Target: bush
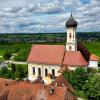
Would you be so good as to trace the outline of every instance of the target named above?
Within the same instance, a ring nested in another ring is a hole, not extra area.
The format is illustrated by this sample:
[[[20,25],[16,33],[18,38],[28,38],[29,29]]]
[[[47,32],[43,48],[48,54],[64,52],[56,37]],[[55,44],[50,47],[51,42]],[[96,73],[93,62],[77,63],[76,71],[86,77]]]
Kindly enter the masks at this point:
[[[26,61],[29,54],[30,49],[26,49],[19,51],[15,57],[14,60],[17,61]]]
[[[17,69],[15,70],[10,70],[7,68],[1,68],[0,71],[0,77],[4,78],[13,79],[19,78],[20,79],[24,79],[22,78],[27,77],[27,73],[28,73],[27,69],[27,65],[15,65],[13,66]]]
[[[6,78],[10,78],[11,76],[11,71],[7,69],[9,68],[4,67],[0,69],[0,77]]]
[[[86,69],[82,68],[78,68],[74,71],[68,72],[64,72],[63,74],[64,76],[74,88],[74,89],[81,90],[82,90],[82,87],[84,83],[85,85],[87,78],[88,80],[88,77]]]
[[[10,50],[6,50],[3,55],[3,57],[7,60],[11,57],[11,53],[12,54]]]
[[[88,83],[84,84],[83,88],[84,94],[85,92],[89,100],[100,100],[100,76],[99,75],[95,75],[89,79],[90,80],[86,82]]]

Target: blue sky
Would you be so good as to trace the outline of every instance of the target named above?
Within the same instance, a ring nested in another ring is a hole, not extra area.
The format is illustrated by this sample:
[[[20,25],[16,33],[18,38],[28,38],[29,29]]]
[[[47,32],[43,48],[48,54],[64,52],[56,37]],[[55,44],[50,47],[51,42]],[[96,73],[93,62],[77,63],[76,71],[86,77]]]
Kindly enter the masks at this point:
[[[72,12],[74,17],[78,22],[78,26],[77,31],[100,31],[100,19],[99,21],[100,15],[100,0],[15,0],[0,0],[0,33],[39,33],[43,32],[47,33],[54,32],[65,32],[66,30],[65,23],[68,19],[70,16],[71,10]]]

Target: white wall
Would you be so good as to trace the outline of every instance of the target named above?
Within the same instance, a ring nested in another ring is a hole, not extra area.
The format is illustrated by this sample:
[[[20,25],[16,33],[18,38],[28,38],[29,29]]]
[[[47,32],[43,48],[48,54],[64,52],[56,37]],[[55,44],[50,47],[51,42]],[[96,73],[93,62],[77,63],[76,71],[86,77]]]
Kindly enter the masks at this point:
[[[77,49],[77,41],[76,32],[76,28],[75,27],[71,27],[67,29],[67,37],[66,50],[68,51],[76,51]],[[71,34],[71,38],[69,38],[70,32]],[[70,45],[72,49],[70,50],[69,49]]]
[[[29,80],[33,80],[34,81],[38,76],[38,68],[41,68],[41,74],[42,78],[45,78],[45,69],[49,70],[48,71],[48,75],[50,72],[52,75],[52,69],[56,70],[55,71],[55,76],[58,76],[59,75],[58,70],[59,70],[61,66],[59,65],[49,65],[39,64],[35,64],[29,63],[28,66],[28,78]],[[35,75],[33,75],[33,67],[35,67]]]
[[[89,61],[89,63],[88,67],[97,68],[98,66],[98,61]]]

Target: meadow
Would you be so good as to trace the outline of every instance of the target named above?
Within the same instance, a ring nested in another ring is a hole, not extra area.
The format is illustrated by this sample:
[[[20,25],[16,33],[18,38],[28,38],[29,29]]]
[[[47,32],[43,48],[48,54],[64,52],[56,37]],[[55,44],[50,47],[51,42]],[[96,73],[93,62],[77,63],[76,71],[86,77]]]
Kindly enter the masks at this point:
[[[0,61],[4,60],[4,58],[2,57],[5,51],[10,50],[12,51],[12,53],[17,53],[20,52],[20,53],[25,53],[25,51],[23,52],[23,50],[27,50],[30,49],[32,45],[32,43],[12,43],[12,44],[0,44],[0,55],[1,57],[0,57]],[[88,42],[88,43],[84,43],[84,46],[90,51],[90,53],[93,53],[100,57],[100,41],[96,41],[96,42]],[[24,54],[20,54],[20,56],[23,56]],[[46,43],[46,44],[48,44]],[[55,44],[55,43],[54,43]],[[58,43],[59,44],[59,43]],[[21,51],[22,51],[22,52]]]
[[[84,44],[86,48],[91,52],[89,53],[93,53],[100,57],[100,41],[96,42],[92,42],[86,43]]]

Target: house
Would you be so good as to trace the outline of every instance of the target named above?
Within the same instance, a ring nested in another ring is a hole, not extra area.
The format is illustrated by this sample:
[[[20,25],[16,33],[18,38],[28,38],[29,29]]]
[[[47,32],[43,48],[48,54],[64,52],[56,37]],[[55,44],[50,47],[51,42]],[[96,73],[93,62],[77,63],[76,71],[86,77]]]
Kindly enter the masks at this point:
[[[90,59],[88,67],[93,68],[98,68],[99,58],[97,55],[93,54],[91,54],[90,57]]]
[[[77,100],[77,99],[71,91],[66,88],[68,87],[61,87],[57,86],[47,85],[40,83],[36,83],[38,82],[31,83],[27,81],[18,81],[14,80],[2,79],[0,77],[0,100]]]
[[[88,63],[80,51],[77,51],[77,38],[76,31],[78,23],[77,22],[74,18],[73,18],[72,13],[68,21],[66,22],[67,34],[66,44],[64,45],[33,45],[31,49],[30,54],[29,54],[27,62],[28,62],[28,79],[32,81],[35,81],[39,76],[43,79],[46,84],[48,84],[52,83],[52,82],[56,77],[61,75],[62,74],[61,71],[63,69],[75,70],[78,67],[84,67],[88,66]]]

